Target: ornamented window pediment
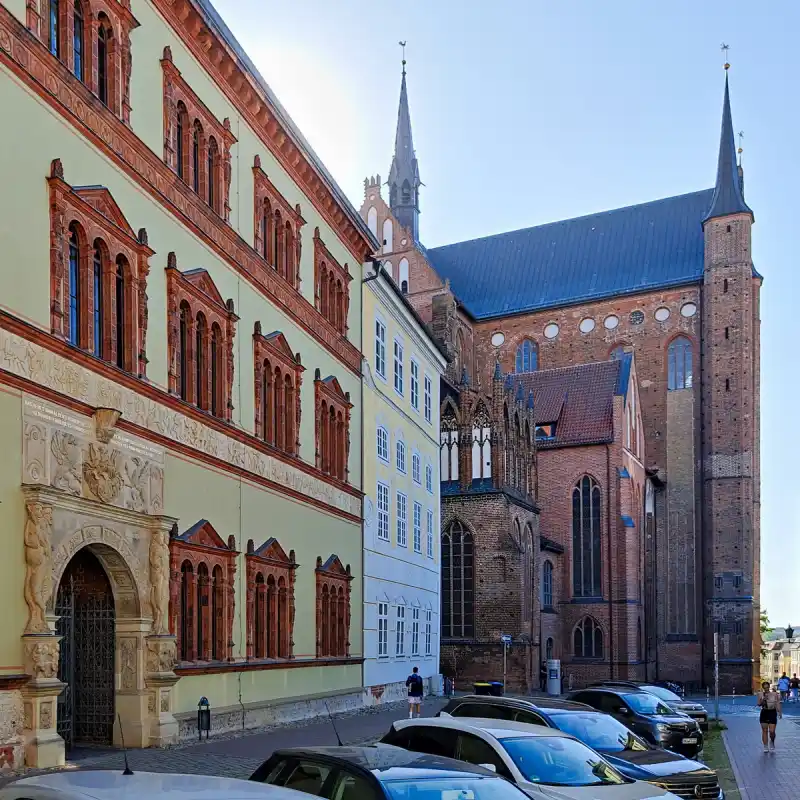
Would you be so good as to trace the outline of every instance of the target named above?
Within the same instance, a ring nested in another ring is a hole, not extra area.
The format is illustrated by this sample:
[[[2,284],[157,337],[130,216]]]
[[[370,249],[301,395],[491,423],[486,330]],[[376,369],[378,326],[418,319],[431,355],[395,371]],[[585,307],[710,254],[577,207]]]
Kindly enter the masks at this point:
[[[315,228],[314,237],[315,293],[315,307],[340,335],[346,336],[348,332],[349,284],[352,279],[346,264],[341,266],[330,252],[320,237],[319,228]]]
[[[349,426],[352,406],[348,393],[343,391],[338,379],[331,375],[323,379],[318,368],[315,374],[315,416],[316,462],[317,468],[339,480],[346,481],[350,478],[348,465],[350,445]]]
[[[351,613],[350,608],[350,585],[353,579],[349,565],[344,566],[336,554],[332,554],[323,564],[321,556],[317,558],[316,568],[317,622],[317,657],[348,657],[350,652],[349,634]]]
[[[218,549],[228,552],[232,549],[235,550],[235,542],[226,544],[210,522],[206,520],[200,520],[182,534],[175,537],[175,541],[190,545],[206,548]]]

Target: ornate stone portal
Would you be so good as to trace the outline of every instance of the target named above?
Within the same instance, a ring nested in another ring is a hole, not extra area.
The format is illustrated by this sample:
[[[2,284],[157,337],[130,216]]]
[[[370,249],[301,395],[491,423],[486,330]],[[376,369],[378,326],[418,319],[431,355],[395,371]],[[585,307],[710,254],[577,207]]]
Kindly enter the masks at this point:
[[[174,636],[169,635],[169,532],[177,520],[159,514],[163,506],[164,450],[114,430],[115,422],[101,408],[94,421],[31,397],[24,397],[23,482],[26,511],[24,538],[26,571],[24,589],[28,615],[23,642],[25,669],[31,678],[23,689],[25,756],[27,766],[48,767],[64,764],[64,743],[57,731],[57,698],[65,686],[58,678],[60,637],[56,635],[55,600],[61,578],[73,554],[87,546],[99,560],[112,586],[115,610],[115,708],[114,743],[134,747],[162,746],[176,740],[178,727],[172,712],[171,690],[178,679],[173,670],[177,654]]]

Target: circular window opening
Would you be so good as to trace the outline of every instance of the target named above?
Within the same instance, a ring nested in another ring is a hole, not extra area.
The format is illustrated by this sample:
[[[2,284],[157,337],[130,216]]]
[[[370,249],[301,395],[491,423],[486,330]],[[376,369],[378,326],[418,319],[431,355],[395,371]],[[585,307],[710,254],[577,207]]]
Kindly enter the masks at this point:
[[[550,323],[545,327],[544,332],[545,338],[552,339],[556,338],[559,332],[559,326],[555,323]]]
[[[505,340],[505,335],[501,332],[495,332],[491,338],[491,344],[495,347],[499,347],[504,344]]]
[[[629,320],[632,325],[640,325],[644,322],[645,318],[644,313],[640,310],[635,310],[629,315]]]
[[[615,329],[619,324],[619,318],[615,315],[610,315],[605,318],[604,323],[605,328],[609,330]]]
[[[656,310],[654,315],[656,320],[660,322],[666,321],[670,316],[670,310],[666,307],[661,307]]]
[[[681,308],[681,312],[680,312],[682,316],[688,318],[692,317],[696,314],[697,308],[696,304],[690,302],[684,304]]]
[[[595,326],[595,320],[591,318],[584,318],[580,323],[579,328],[582,333],[589,333],[594,330]]]

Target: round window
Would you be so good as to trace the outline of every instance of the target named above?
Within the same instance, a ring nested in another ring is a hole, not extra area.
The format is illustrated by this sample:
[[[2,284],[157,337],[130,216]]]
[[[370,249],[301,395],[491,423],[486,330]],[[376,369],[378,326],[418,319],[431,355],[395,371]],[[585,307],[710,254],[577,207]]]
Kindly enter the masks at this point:
[[[697,308],[696,304],[690,302],[684,304],[681,308],[681,315],[688,318],[692,317],[696,314]]]
[[[635,310],[629,315],[629,320],[632,325],[641,325],[644,321],[645,318],[644,313],[640,310]]]
[[[657,321],[662,322],[666,321],[670,316],[670,310],[666,307],[659,307],[655,312],[654,316]]]
[[[615,315],[610,315],[605,318],[604,323],[605,328],[609,330],[615,329],[619,324],[619,318]]]
[[[504,344],[505,340],[505,335],[501,332],[495,332],[491,338],[491,343],[493,347],[499,347]]]
[[[594,330],[595,326],[595,321],[591,318],[584,318],[580,323],[579,328],[582,333],[588,333]]]
[[[556,338],[559,332],[559,328],[558,324],[554,323],[550,323],[545,327],[544,332],[545,338],[552,339]]]

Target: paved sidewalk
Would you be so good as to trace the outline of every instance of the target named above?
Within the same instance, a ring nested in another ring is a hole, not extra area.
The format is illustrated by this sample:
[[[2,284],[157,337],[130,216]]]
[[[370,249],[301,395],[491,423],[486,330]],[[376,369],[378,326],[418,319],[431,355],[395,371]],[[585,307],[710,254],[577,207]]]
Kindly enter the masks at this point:
[[[164,749],[128,750],[128,761],[134,771],[190,773],[246,778],[275,750],[283,747],[336,745],[337,741],[333,726],[329,719],[301,723],[258,733],[247,733]],[[392,722],[407,717],[407,704],[401,703],[334,717],[336,727],[343,744],[357,744],[375,741],[387,732]],[[68,767],[82,769],[122,769],[124,763],[122,751],[85,749],[68,754]],[[447,698],[427,698],[423,705],[423,716],[432,716],[447,704]],[[0,777],[0,787],[15,779]]]

